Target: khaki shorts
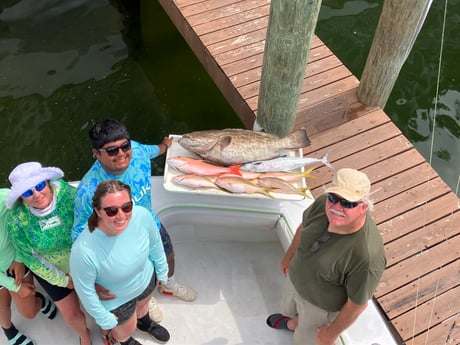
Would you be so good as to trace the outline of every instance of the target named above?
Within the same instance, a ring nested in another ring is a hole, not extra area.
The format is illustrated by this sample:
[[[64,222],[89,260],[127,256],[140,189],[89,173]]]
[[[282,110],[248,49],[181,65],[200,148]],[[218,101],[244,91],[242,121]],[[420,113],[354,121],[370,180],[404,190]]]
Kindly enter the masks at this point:
[[[316,336],[318,327],[328,325],[333,321],[338,314],[338,312],[328,312],[315,306],[299,296],[288,276],[285,286],[281,302],[281,313],[290,317],[298,316],[298,324],[294,332],[294,345],[317,345],[316,340]]]

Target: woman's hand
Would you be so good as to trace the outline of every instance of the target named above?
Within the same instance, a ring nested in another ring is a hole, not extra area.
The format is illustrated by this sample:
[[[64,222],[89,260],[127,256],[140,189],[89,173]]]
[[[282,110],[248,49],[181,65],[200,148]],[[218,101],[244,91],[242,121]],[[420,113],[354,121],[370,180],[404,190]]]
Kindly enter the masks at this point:
[[[34,284],[25,282],[24,281],[21,285],[20,289],[17,292],[18,295],[22,298],[28,297],[32,295],[35,295],[35,291],[36,292]]]
[[[20,262],[13,261],[8,270],[9,274],[14,277],[15,277],[15,285],[18,286],[20,285],[24,277],[25,269],[25,267],[23,263],[18,263]]]

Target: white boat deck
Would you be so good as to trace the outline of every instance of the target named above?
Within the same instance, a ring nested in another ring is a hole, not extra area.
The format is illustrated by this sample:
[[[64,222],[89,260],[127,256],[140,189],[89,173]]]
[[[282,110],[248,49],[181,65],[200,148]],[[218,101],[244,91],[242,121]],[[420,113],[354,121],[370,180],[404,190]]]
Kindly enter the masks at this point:
[[[282,202],[277,204],[270,200],[211,197],[167,192],[162,188],[162,178],[153,178],[155,199],[161,203],[154,206],[172,238],[176,255],[176,279],[193,287],[198,293],[197,301],[190,303],[155,293],[165,317],[162,324],[171,333],[170,345],[227,345],[246,344],[283,345],[292,343],[290,332],[273,330],[264,323],[270,313],[278,312],[281,292],[285,279],[280,270],[280,260],[293,232],[301,220],[302,211],[311,201]],[[13,323],[36,341],[37,345],[48,344],[79,344],[78,338],[64,323],[60,314],[55,320],[49,321],[40,315],[34,320],[24,320],[14,312]],[[342,337],[341,344],[366,345],[395,345],[377,312],[372,305],[360,319],[361,321]],[[102,344],[99,329],[88,316],[88,322],[92,335],[94,345]],[[146,335],[136,332],[135,338],[145,345],[157,344]],[[0,345],[7,344],[5,337],[0,337]]]

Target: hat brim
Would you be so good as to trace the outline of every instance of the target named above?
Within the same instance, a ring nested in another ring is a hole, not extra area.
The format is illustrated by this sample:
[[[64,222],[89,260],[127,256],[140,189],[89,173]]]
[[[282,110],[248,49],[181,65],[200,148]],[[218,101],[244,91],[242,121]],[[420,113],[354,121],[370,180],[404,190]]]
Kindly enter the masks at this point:
[[[61,169],[53,167],[42,167],[26,180],[16,184],[12,186],[8,194],[6,202],[6,206],[11,209],[14,204],[19,197],[27,190],[32,188],[42,181],[50,180],[54,180],[62,177],[65,175]]]

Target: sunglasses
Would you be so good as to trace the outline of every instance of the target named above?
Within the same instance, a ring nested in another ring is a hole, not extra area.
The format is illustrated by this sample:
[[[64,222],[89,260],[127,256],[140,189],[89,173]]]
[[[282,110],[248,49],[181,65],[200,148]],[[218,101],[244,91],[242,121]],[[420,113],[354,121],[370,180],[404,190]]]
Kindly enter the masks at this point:
[[[121,209],[124,213],[128,213],[132,211],[133,207],[133,202],[131,201],[122,205],[121,207],[111,206],[103,208],[103,209],[108,217],[113,217],[117,215],[118,214],[118,210]]]
[[[309,249],[311,253],[312,252],[315,252],[319,250],[330,238],[331,237],[329,233],[328,232],[324,232],[318,239],[313,242]]]
[[[120,149],[124,152],[126,152],[130,150],[131,148],[131,143],[129,139],[128,141],[127,141],[119,146],[112,146],[105,148],[101,148],[97,150],[100,151],[104,151],[108,154],[107,155],[112,157],[117,155]]]
[[[362,203],[363,202],[352,202],[342,198],[340,198],[335,195],[331,193],[329,193],[327,197],[328,197],[329,202],[333,203],[331,204],[336,204],[338,201],[343,208],[352,209]]]
[[[40,192],[43,190],[44,190],[47,185],[46,181],[43,181],[39,183],[34,187],[30,189],[29,189],[23,193],[22,192],[22,197],[27,198],[31,197],[33,195],[34,191]]]

